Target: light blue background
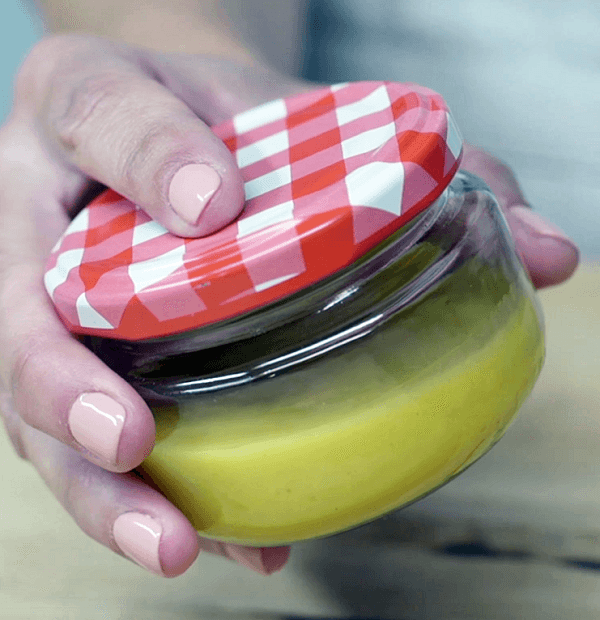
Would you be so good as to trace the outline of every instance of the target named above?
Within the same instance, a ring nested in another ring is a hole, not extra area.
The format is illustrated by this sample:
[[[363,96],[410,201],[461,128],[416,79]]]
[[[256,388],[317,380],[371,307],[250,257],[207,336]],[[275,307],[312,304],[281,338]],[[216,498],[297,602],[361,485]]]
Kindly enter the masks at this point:
[[[493,153],[513,168],[530,204],[575,239],[584,255],[600,258],[600,2],[596,0],[465,0],[311,0],[311,43],[304,71],[312,78],[325,82],[367,79],[380,79],[419,83],[440,93],[446,99],[466,140]]]
[[[43,25],[33,9],[33,4],[20,0],[2,0],[0,11],[0,123],[4,121],[11,107],[12,95],[12,84],[15,73],[28,51],[43,34]]]
[[[530,203],[575,239],[586,257],[600,257],[600,1],[581,0],[565,3],[549,0],[454,0],[450,2],[386,0],[312,0],[312,44],[304,69],[311,78],[323,81],[339,81],[349,79],[387,79],[418,82],[440,92],[449,103],[466,139],[496,154],[515,170]],[[0,14],[0,120],[4,120],[10,108],[13,76],[27,51],[42,34],[43,27],[33,8],[33,0],[3,0]]]

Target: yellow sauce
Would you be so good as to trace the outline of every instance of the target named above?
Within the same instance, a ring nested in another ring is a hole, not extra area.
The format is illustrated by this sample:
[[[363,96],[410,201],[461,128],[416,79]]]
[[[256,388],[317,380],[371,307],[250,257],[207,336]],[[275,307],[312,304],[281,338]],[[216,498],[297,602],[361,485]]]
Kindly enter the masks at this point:
[[[531,299],[497,276],[473,270],[455,274],[438,292],[354,346],[296,371],[239,388],[181,402],[178,409],[155,410],[158,432],[156,448],[141,468],[173,503],[181,509],[203,536],[258,546],[281,544],[334,533],[373,519],[418,498],[452,478],[491,447],[499,439],[535,382],[543,361],[544,347],[537,309]]]

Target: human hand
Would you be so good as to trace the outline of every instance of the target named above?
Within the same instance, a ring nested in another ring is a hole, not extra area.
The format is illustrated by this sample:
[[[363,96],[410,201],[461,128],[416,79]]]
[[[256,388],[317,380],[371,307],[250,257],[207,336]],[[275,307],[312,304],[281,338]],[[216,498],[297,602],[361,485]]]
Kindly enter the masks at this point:
[[[258,550],[197,539],[195,531],[180,512],[130,471],[149,454],[155,437],[152,415],[138,394],[66,332],[54,312],[41,285],[45,257],[96,180],[125,195],[176,234],[191,236],[209,234],[235,217],[243,205],[242,181],[232,156],[207,128],[255,104],[310,88],[307,84],[287,80],[263,69],[201,56],[163,55],[89,37],[69,36],[48,38],[31,53],[18,78],[14,111],[0,134],[0,250],[4,259],[0,268],[0,345],[5,356],[0,362],[0,374],[6,387],[3,407],[7,428],[19,452],[31,461],[80,527],[99,542],[165,576],[182,574],[202,549],[225,555],[267,574],[283,565],[289,552],[287,548]],[[540,257],[540,248],[557,243],[556,233],[531,228],[507,211],[521,253],[538,286],[560,282],[571,274],[578,254],[565,243]],[[505,209],[524,202],[510,170],[483,152],[467,146],[464,166],[482,177],[496,191]],[[209,185],[213,172],[197,168],[184,178],[183,189],[169,192],[169,183],[180,165],[207,163],[218,173],[218,187],[211,196]],[[185,186],[192,196],[203,195],[207,200],[186,199]]]
[[[530,208],[511,169],[502,162],[485,151],[471,145],[465,144],[461,167],[483,179],[490,187],[497,199],[506,217],[518,251],[526,267],[535,286],[541,288],[558,284],[568,279],[576,269],[579,259],[579,251],[576,245],[559,229]]]
[[[30,53],[17,78],[14,107],[6,125],[0,129],[0,371],[4,391],[1,405],[9,435],[20,454],[31,461],[59,500],[85,533],[118,553],[129,556],[152,571],[169,577],[181,574],[191,565],[200,549],[224,555],[265,574],[280,568],[288,558],[289,548],[253,549],[200,539],[183,514],[131,472],[152,450],[155,432],[153,416],[141,396],[66,331],[54,311],[42,284],[45,259],[74,212],[100,181],[129,198],[175,234],[189,236],[207,235],[232,220],[243,207],[243,182],[232,155],[208,128],[255,104],[306,88],[259,67],[205,56],[159,54],[92,37],[69,35],[46,38]]]

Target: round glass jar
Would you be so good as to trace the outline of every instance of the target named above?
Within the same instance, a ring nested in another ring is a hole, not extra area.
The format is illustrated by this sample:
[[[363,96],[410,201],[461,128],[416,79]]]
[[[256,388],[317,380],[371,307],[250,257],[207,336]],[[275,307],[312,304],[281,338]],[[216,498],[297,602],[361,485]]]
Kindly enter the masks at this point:
[[[482,455],[501,437],[539,375],[544,355],[541,314],[532,286],[517,257],[499,206],[483,181],[461,170],[441,198],[410,223],[349,268],[310,288],[271,306],[195,332],[140,344],[88,336],[89,347],[144,395],[156,416],[157,438],[155,449],[139,470],[188,516],[201,535],[251,545],[274,545],[330,534],[361,524],[418,499],[453,478]]]
[[[215,131],[235,153],[246,182],[246,209],[238,222],[204,241],[175,238],[122,198],[111,194],[80,213],[56,248],[47,266],[46,285],[62,319],[97,355],[142,393],[154,413],[157,427],[156,446],[138,472],[181,509],[202,536],[256,546],[275,545],[337,533],[406,505],[447,482],[485,453],[502,435],[537,378],[545,355],[541,312],[494,195],[480,179],[459,169],[461,142],[442,99],[425,88],[385,83],[356,83],[265,105]],[[280,181],[291,169],[290,200],[284,200]],[[298,268],[298,245],[306,263]],[[282,134],[290,147],[281,152]],[[330,165],[336,151],[341,161]]]

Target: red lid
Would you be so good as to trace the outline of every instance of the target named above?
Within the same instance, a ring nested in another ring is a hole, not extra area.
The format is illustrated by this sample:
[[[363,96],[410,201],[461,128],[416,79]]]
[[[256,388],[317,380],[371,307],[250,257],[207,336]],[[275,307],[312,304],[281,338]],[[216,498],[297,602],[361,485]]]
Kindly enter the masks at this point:
[[[47,265],[44,283],[63,321],[72,332],[130,340],[167,336],[242,314],[290,295],[346,267],[406,223],[439,197],[457,171],[462,153],[462,140],[443,99],[431,90],[416,85],[384,82],[360,82],[333,86],[286,99],[273,101],[237,115],[231,120],[212,129],[235,155],[245,181],[246,203],[240,218],[211,236],[197,239],[173,236],[132,203],[110,190],[98,197],[75,218],[53,250]]]

